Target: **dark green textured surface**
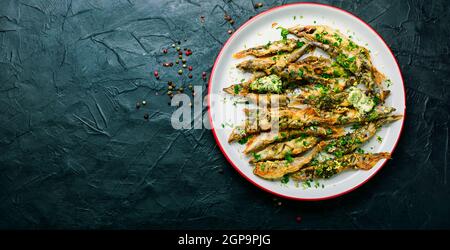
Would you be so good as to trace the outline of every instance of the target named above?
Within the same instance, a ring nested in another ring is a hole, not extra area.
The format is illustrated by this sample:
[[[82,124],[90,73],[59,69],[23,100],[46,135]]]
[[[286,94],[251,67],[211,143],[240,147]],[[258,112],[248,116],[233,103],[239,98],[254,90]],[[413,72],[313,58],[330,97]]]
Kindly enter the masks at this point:
[[[222,229],[336,229],[450,228],[450,201],[448,163],[450,72],[450,56],[449,35],[450,9],[446,1],[323,1],[347,10],[364,19],[382,35],[398,59],[404,76],[407,94],[407,113],[403,134],[391,161],[370,181],[355,191],[337,199],[313,203],[278,200],[247,182],[228,164],[218,148],[210,130],[172,130],[169,119],[173,110],[165,93],[167,79],[186,84],[189,78],[175,76],[176,69],[163,68],[161,64],[169,58],[160,51],[177,40],[194,51],[188,62],[194,67],[192,83],[206,85],[201,79],[201,72],[210,70],[218,51],[229,36],[226,31],[232,27],[223,20],[224,10],[236,20],[234,29],[262,10],[293,1],[263,1],[264,8],[254,10],[251,1],[208,1],[60,0],[1,0],[0,5],[0,229],[56,228],[173,229],[205,228]],[[150,104],[136,111],[135,103],[143,98]],[[151,73],[156,67],[160,70],[161,80],[157,82]],[[144,112],[150,112],[150,122],[143,119]],[[303,219],[299,224],[295,219],[298,215]],[[206,22],[199,22],[203,14]]]

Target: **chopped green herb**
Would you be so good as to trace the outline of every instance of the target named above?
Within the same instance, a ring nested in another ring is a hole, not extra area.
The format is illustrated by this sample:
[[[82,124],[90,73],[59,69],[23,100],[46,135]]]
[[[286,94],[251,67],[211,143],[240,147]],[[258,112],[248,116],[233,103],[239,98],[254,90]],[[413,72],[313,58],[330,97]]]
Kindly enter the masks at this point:
[[[380,144],[382,141],[382,137],[378,136],[377,135],[377,140]]]
[[[276,28],[281,30],[281,35],[283,40],[287,40],[287,37],[289,33],[288,29],[286,29],[282,27],[280,27]]]
[[[304,42],[300,41],[297,41],[297,48],[300,48],[304,46]]]
[[[288,151],[285,155],[285,159],[288,163],[292,163],[294,160],[292,156],[292,155],[291,151]]]
[[[302,77],[304,73],[302,69],[299,69],[298,72],[298,76],[301,77]]]
[[[359,148],[357,150],[358,153],[362,154],[366,153],[365,152],[363,149]]]
[[[234,85],[234,94],[239,94],[240,90],[241,90],[241,86],[239,85]]]
[[[246,137],[245,137],[239,140],[238,143],[242,145],[247,143],[248,141],[252,136],[251,135]]]
[[[252,155],[255,160],[258,161],[261,159],[261,155],[258,154],[254,152],[253,151]]]
[[[287,175],[284,175],[281,179],[281,183],[286,184],[288,183],[290,178],[289,179],[289,175],[285,174]]]

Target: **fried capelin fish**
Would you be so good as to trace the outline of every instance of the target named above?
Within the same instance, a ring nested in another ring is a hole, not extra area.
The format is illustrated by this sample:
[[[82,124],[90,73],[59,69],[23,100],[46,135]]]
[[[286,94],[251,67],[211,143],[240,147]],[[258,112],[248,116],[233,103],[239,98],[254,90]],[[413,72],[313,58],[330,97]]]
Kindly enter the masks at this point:
[[[258,46],[244,50],[238,52],[233,55],[234,58],[242,58],[247,56],[264,57],[274,55],[280,52],[290,52],[294,50],[294,49],[298,47],[298,41],[299,40],[290,38],[290,39],[274,41],[275,42],[270,42],[264,45]]]
[[[383,90],[382,82],[386,77],[374,67],[371,60],[370,53],[367,48],[358,45],[350,39],[338,31],[324,25],[302,26],[298,25],[288,29],[290,33],[295,35],[301,38],[305,38],[311,41],[313,45],[322,49],[328,53],[339,64],[347,70],[353,73],[361,83],[365,84],[374,95],[382,101],[384,100],[386,91]]]
[[[252,72],[259,71],[263,71],[267,74],[278,74],[288,65],[298,60],[302,56],[309,51],[311,47],[309,42],[300,42],[300,46],[289,53],[284,53],[269,57],[261,58],[250,59],[239,63],[236,67],[244,71]]]
[[[278,132],[266,132],[256,136],[256,135],[249,138],[243,153],[248,154],[260,150],[273,143],[277,142],[281,142],[297,138],[303,135],[319,137],[326,138],[335,138],[341,136],[345,134],[345,130],[341,127],[328,127],[314,126],[306,127],[294,130],[289,130]]]
[[[285,160],[277,161],[273,161],[257,162],[253,170],[254,174],[265,179],[275,180],[281,178],[287,174],[293,173],[299,170],[306,165],[321,151],[322,145],[321,143],[315,146],[315,147],[304,154],[304,155],[296,157],[289,157]]]
[[[293,179],[299,181],[321,178],[329,178],[347,169],[355,169],[370,170],[374,166],[382,159],[390,159],[390,153],[383,152],[381,153],[356,153],[345,155],[337,159],[328,160],[324,162],[320,163],[316,163],[315,165],[308,166],[295,173],[289,176]]]

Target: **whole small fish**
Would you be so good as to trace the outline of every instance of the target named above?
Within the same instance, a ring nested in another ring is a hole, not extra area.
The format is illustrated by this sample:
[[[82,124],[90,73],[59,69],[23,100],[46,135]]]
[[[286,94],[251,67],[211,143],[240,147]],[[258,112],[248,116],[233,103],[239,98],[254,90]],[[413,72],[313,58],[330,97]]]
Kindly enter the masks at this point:
[[[324,147],[324,152],[331,154],[337,157],[350,153],[354,151],[371,138],[377,133],[377,129],[388,123],[396,121],[401,119],[402,115],[390,115],[390,116],[374,121],[368,123],[347,134],[337,138],[327,141]]]
[[[345,134],[345,130],[341,127],[329,127],[313,126],[293,130],[289,130],[278,132],[269,132],[261,133],[260,135],[251,137],[248,141],[245,148],[244,153],[247,154],[260,150],[271,144],[276,142],[280,142],[297,138],[303,135],[319,137],[329,137],[333,138],[341,136]]]
[[[229,142],[237,141],[250,135],[266,131],[270,131],[276,129],[283,130],[294,129],[298,129],[310,126],[316,126],[321,123],[329,123],[326,118],[320,117],[314,109],[310,108],[304,109],[273,109],[269,110],[259,109],[244,109],[246,116],[245,124],[235,127],[229,137]]]
[[[263,57],[277,54],[279,52],[290,52],[294,50],[294,49],[298,47],[298,41],[299,40],[290,38],[291,39],[284,40],[280,40],[272,42],[268,42],[267,44],[251,48],[238,52],[233,55],[234,58],[242,58],[248,56]]]
[[[296,180],[301,181],[320,178],[328,178],[347,169],[351,169],[352,168],[356,169],[369,170],[378,163],[379,160],[384,159],[390,159],[390,153],[386,152],[380,153],[356,153],[345,155],[337,159],[327,160],[327,161],[306,167],[295,173],[290,176],[292,179]]]
[[[383,89],[382,83],[385,78],[386,77],[374,67],[371,61],[370,52],[365,47],[357,45],[349,38],[338,31],[324,25],[304,26],[299,25],[288,29],[290,33],[295,35],[301,38],[305,38],[311,41],[313,45],[318,47],[329,53],[331,57],[335,59],[337,63],[357,76],[359,81],[364,84],[382,101],[385,99],[385,92]]]
[[[287,65],[296,61],[302,56],[309,51],[311,47],[309,43],[305,41],[301,43],[301,47],[299,47],[288,53],[284,53],[269,57],[250,59],[239,63],[236,67],[244,71],[254,72],[257,71],[263,71],[267,74],[279,74]]]
[[[256,163],[253,171],[254,174],[265,179],[275,180],[281,178],[287,174],[293,173],[297,171],[310,162],[317,154],[321,149],[321,142],[302,156],[300,156],[286,159],[286,160],[271,161],[259,162]]]
[[[250,158],[251,163],[270,160],[279,160],[299,155],[315,146],[319,141],[318,137],[304,135],[284,142],[275,143],[257,152],[252,154]]]

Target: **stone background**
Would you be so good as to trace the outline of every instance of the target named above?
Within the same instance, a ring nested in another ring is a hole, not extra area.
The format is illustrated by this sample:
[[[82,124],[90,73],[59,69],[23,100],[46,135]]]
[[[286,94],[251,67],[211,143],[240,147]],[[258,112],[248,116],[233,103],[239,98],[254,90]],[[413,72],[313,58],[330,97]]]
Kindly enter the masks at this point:
[[[1,0],[0,5],[0,229],[63,229],[158,229],[417,229],[450,228],[450,185],[448,164],[450,73],[450,55],[449,38],[450,8],[447,1],[366,1],[321,1],[352,12],[367,22],[382,35],[397,57],[403,73],[407,92],[407,115],[402,137],[392,159],[372,180],[353,192],[337,199],[320,202],[299,202],[277,199],[247,182],[227,162],[216,145],[210,130],[172,130],[169,119],[174,108],[168,105],[166,81],[172,80],[179,85],[206,85],[201,78],[201,71],[209,72],[217,54],[228,37],[227,30],[238,27],[252,16],[266,9],[294,1],[263,1],[264,7],[255,10],[251,1],[241,0],[206,1],[194,0],[162,1],[146,0]],[[177,67],[163,68],[161,63],[174,57],[173,50],[166,56],[160,51],[177,41],[194,52],[187,60],[194,67],[192,79],[176,74]],[[223,20],[225,11],[235,19],[233,27]],[[144,98],[149,104],[136,111],[135,103]],[[161,79],[157,81],[153,75],[154,68],[160,70]],[[142,116],[147,112],[151,116],[147,122]],[[295,222],[298,215],[302,218],[300,223]]]

